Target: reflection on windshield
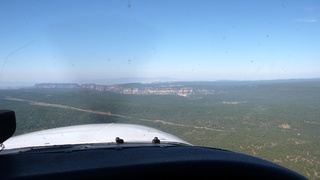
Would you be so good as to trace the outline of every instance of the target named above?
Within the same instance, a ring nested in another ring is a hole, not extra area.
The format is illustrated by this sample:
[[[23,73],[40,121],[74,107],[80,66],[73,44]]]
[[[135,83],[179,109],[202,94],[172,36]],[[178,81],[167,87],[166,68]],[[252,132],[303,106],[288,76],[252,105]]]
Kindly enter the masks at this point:
[[[251,2],[181,1],[167,2],[121,1],[94,1],[89,3],[81,1],[55,1],[51,2],[37,1],[4,1],[0,3],[0,17],[2,24],[0,31],[0,109],[11,109],[16,111],[18,128],[15,135],[53,128],[75,125],[106,123],[123,123],[145,125],[173,134],[195,145],[221,148],[257,156],[290,168],[310,178],[320,178],[319,147],[318,141],[320,121],[319,87],[320,67],[319,55],[320,39],[319,5],[318,1],[299,2],[285,1]]]

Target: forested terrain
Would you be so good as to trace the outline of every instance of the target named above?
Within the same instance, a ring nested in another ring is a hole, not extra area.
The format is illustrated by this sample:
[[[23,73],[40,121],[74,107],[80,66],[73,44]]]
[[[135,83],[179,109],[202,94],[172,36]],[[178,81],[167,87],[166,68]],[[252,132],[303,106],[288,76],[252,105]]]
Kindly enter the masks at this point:
[[[72,125],[98,123],[127,123],[140,124],[159,129],[177,136],[195,145],[221,148],[252,155],[277,163],[296,171],[312,179],[320,178],[320,120],[320,80],[298,80],[294,81],[268,81],[246,82],[189,82],[184,85],[199,87],[214,90],[215,94],[185,97],[174,95],[129,95],[82,89],[32,89],[0,90],[0,109],[10,109],[16,111],[17,121],[17,129],[15,135],[17,135],[39,130]],[[100,114],[96,112],[103,112],[106,114]]]

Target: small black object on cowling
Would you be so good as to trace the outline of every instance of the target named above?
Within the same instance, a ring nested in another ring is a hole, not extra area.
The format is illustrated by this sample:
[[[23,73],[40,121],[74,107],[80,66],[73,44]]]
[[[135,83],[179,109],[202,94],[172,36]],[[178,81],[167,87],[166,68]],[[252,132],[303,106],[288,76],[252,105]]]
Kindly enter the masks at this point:
[[[124,143],[124,140],[118,137],[117,136],[115,140],[117,141],[115,142],[121,144]]]
[[[152,143],[157,144],[161,143],[159,142],[161,141],[157,138],[159,137],[154,137],[154,140],[153,138]]]

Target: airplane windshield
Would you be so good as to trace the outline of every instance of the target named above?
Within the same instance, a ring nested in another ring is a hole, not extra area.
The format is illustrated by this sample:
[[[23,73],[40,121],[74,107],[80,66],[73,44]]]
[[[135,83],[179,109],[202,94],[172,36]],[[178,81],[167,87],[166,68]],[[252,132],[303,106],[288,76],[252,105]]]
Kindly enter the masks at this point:
[[[33,132],[69,126],[107,123],[144,125],[172,134],[193,145],[219,148],[247,154],[262,158],[281,165],[298,172],[311,179],[320,178],[320,118],[320,35],[320,4],[318,0],[298,1],[277,0],[261,1],[180,1],[115,0],[105,1],[82,1],[5,0],[0,2],[0,109],[10,109],[16,111],[17,127],[14,137]],[[59,144],[56,140],[49,145]]]

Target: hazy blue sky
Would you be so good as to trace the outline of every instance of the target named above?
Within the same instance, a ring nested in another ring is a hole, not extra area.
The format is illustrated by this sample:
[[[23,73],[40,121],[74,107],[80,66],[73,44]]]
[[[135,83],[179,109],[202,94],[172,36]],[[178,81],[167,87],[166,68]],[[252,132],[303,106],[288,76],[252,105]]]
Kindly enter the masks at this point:
[[[218,1],[210,0],[206,1],[140,0],[73,1],[13,0],[1,0],[0,5],[0,83],[17,81],[26,82],[78,82],[82,80],[139,77],[149,78],[166,77],[181,80],[254,80],[300,78],[320,78],[320,0],[268,0],[262,1],[250,0]]]

